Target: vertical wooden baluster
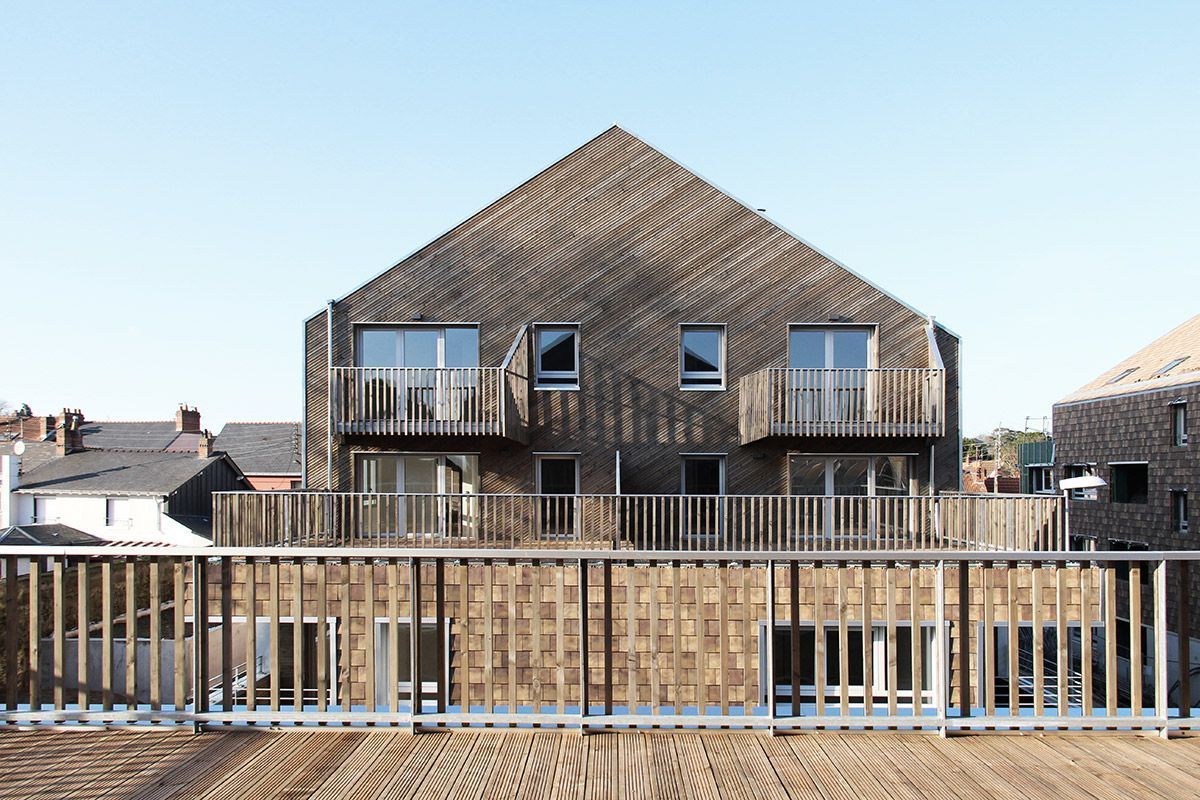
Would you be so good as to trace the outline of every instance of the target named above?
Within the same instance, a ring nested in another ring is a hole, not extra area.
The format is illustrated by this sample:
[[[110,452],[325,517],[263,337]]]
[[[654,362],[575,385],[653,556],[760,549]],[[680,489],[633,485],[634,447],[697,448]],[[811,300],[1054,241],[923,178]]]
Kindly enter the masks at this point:
[[[1168,686],[1168,644],[1169,632],[1167,628],[1167,560],[1159,559],[1153,568],[1152,589],[1154,632],[1154,696],[1156,716],[1165,723],[1168,712],[1167,700]],[[1190,641],[1182,638],[1178,640],[1180,657],[1186,651],[1190,653]],[[1181,657],[1179,663],[1181,667],[1186,664],[1188,659]],[[1165,738],[1166,732],[1165,726],[1162,731]]]
[[[1093,601],[1092,586],[1092,578],[1094,562],[1081,562],[1080,575],[1080,615],[1081,649],[1082,716],[1089,717],[1094,713],[1093,684],[1093,644],[1092,605]]]
[[[483,674],[484,684],[484,709],[486,713],[493,714],[495,709],[494,680],[495,640],[494,601],[494,569],[491,559],[485,559],[483,563],[483,572],[484,582],[482,603],[483,617],[482,629],[484,648]]]
[[[376,564],[373,557],[367,557],[362,565],[361,572],[364,588],[364,599],[365,633],[364,638],[365,660],[365,681],[364,692],[365,710],[370,713],[378,711],[378,689],[376,669],[376,647],[377,629],[375,604],[376,590]]]
[[[1068,570],[1066,562],[1060,561],[1054,564],[1056,579],[1055,614],[1057,654],[1057,688],[1058,698],[1057,711],[1059,716],[1067,716],[1069,704],[1068,684],[1069,670],[1067,632],[1067,574]]]
[[[27,560],[29,564],[28,583],[28,657],[29,701],[31,710],[38,710],[42,707],[41,698],[41,679],[40,646],[41,638],[40,589],[41,558],[31,557]]]
[[[77,561],[77,702],[80,711],[89,711],[89,628],[91,613],[89,591],[89,559],[85,557]],[[12,670],[15,659],[10,659],[6,664],[7,669]],[[10,630],[10,641],[15,645],[15,631]],[[10,622],[16,617],[9,609]]]
[[[112,561],[107,558],[102,563],[101,579],[102,587],[102,677],[102,709],[106,711],[112,710],[114,701],[113,692],[113,590]]]
[[[897,635],[897,594],[895,562],[888,560],[885,567],[886,641],[887,699],[887,713],[889,717],[897,716],[897,700],[899,659]],[[915,608],[915,604],[910,599],[910,607]],[[918,694],[914,684],[914,698]]]
[[[579,711],[581,719],[588,717],[589,710],[590,658],[588,615],[589,608],[588,585],[588,565],[586,559],[579,559],[577,568],[579,629],[580,697]]]
[[[18,600],[19,590],[17,573],[19,560],[16,556],[7,556],[5,562],[5,658],[6,696],[5,709],[9,711],[17,711],[18,703],[18,639],[20,635],[18,625]]]
[[[1008,621],[1007,638],[1008,687],[1009,701],[1009,714],[1016,717],[1019,713],[1020,704],[1019,667],[1019,640],[1020,612],[1018,590],[1019,564],[1015,561],[1008,561],[1007,566],[1007,617]]]
[[[348,557],[339,562],[340,591],[340,616],[337,629],[339,658],[337,677],[337,683],[340,689],[340,709],[345,712],[351,711],[353,703],[351,640],[352,609],[351,600],[353,580],[352,563]]]
[[[162,609],[160,559],[155,557],[150,560],[148,568],[149,642],[149,702],[152,711],[160,711],[162,707],[161,687],[162,681],[162,647],[161,624]],[[84,650],[86,635],[81,641],[81,654]],[[87,685],[81,682],[81,688]],[[80,609],[84,610],[82,603]]]
[[[870,561],[861,563],[861,605],[863,640],[863,674],[864,696],[863,701],[864,715],[869,717],[874,714],[874,663],[873,642],[872,585],[873,581],[872,570],[872,565]]]
[[[257,602],[256,565],[253,557],[247,557],[245,567],[245,589],[246,619],[244,631],[245,643],[246,677],[245,700],[247,711],[255,712],[257,704]]]
[[[848,627],[849,605],[847,599],[847,570],[845,562],[838,562],[836,581],[838,624],[839,658],[839,688],[840,714],[844,717],[849,716],[849,636]],[[863,630],[863,644],[864,650],[871,645],[867,631]]]
[[[292,617],[293,621],[292,652],[293,669],[292,682],[293,687],[292,700],[293,712],[300,712],[304,711],[304,644],[303,581],[304,562],[300,557],[291,562],[290,571],[293,585],[292,590]]]
[[[651,698],[650,711],[652,715],[660,714],[660,706],[662,702],[660,678],[661,663],[660,658],[660,627],[662,620],[660,615],[658,594],[659,592],[660,562],[654,561],[649,564],[649,618],[648,623],[650,660],[649,669],[649,674],[651,685]]]
[[[820,562],[815,562],[813,566],[813,592],[815,661],[816,713],[818,717],[825,715],[825,697],[827,670],[825,626],[824,621],[824,565]]]
[[[567,699],[566,676],[565,669],[566,660],[565,641],[566,634],[565,621],[567,608],[565,592],[565,576],[567,568],[566,561],[554,561],[555,589],[555,647],[556,687],[556,710],[559,715],[566,713]]]
[[[438,714],[445,713],[449,688],[446,684],[447,670],[445,644],[446,629],[445,598],[445,559],[439,556],[435,561],[434,576],[434,595],[436,688],[435,709]],[[535,663],[540,672],[542,661],[539,646],[534,651]],[[534,591],[538,590],[535,564]],[[535,611],[535,624],[540,626],[539,619]],[[540,630],[535,636],[535,640],[540,642]]]
[[[672,611],[673,615],[672,626],[673,659],[672,663],[674,711],[676,715],[681,714],[683,709],[682,698],[682,622],[681,563],[677,560],[672,562]]]
[[[1181,559],[1178,563],[1177,603],[1178,625],[1178,642],[1190,644],[1191,638],[1190,602],[1191,598],[1191,585],[1189,577],[1190,563],[1187,559]],[[1180,646],[1179,672],[1180,696],[1178,704],[1180,717],[1187,718],[1191,716],[1192,701],[1191,670],[1191,658],[1190,645]]]
[[[638,606],[637,587],[640,571],[632,562],[626,562],[625,568],[626,640],[625,665],[627,676],[625,708],[629,714],[639,714],[639,697],[637,680],[639,676],[637,640],[637,610]],[[538,636],[535,629],[533,640],[535,665],[538,652]],[[538,619],[535,606],[534,626],[536,627]],[[536,577],[532,588],[537,589]],[[535,678],[538,673],[535,666]]]
[[[1130,646],[1131,703],[1132,715],[1141,716],[1143,712],[1143,670],[1142,631],[1141,562],[1129,562],[1129,589],[1130,605],[1129,624]]]
[[[1032,630],[1033,640],[1034,714],[1039,717],[1044,715],[1045,680],[1044,675],[1044,615],[1042,578],[1043,572],[1042,563],[1034,562],[1031,567],[1032,581]]]
[[[603,596],[602,600],[603,618],[602,624],[604,669],[604,715],[611,715],[613,711],[613,603],[612,592],[612,562],[607,559],[603,562],[602,577],[603,583],[602,588]],[[510,665],[510,675],[515,669],[515,663]]]
[[[277,713],[280,709],[281,669],[280,648],[279,644],[281,623],[280,574],[279,558],[271,557],[268,562],[269,582],[269,642],[270,696],[270,710]]]
[[[233,673],[232,651],[233,647],[232,614],[232,563],[230,557],[221,557],[219,564],[219,575],[221,594],[220,602],[221,618],[221,657],[220,666],[221,704],[223,712],[231,712],[233,707],[232,687]],[[128,574],[127,587],[132,585],[132,565],[127,563]],[[131,592],[128,596],[132,601],[133,596]]]
[[[173,648],[172,659],[174,678],[172,701],[174,711],[178,714],[184,711],[187,704],[187,672],[186,653],[185,578],[186,562],[181,559],[173,562]],[[102,577],[102,583],[107,583],[106,577]]]
[[[401,635],[399,611],[399,566],[396,559],[390,558],[386,562],[387,590],[388,647],[386,653],[388,667],[386,701],[388,711],[393,714],[399,713],[400,697],[400,684],[403,677],[400,673],[400,654],[407,645],[402,639]],[[410,685],[410,705],[415,694],[415,686],[410,662],[410,671],[407,677]],[[409,633],[411,638],[412,627],[410,615]],[[411,592],[413,584],[409,582],[411,607]]]
[[[981,562],[983,592],[982,615],[982,629],[980,633],[978,648],[982,657],[984,672],[981,685],[984,689],[984,706],[985,714],[988,718],[995,716],[995,686],[996,676],[994,606],[994,578],[997,566],[995,562]]]
[[[791,707],[789,716],[796,717],[800,715],[801,680],[801,656],[799,617],[800,602],[799,593],[799,563],[793,560],[789,562],[789,627],[791,675],[790,673]]]
[[[507,581],[506,597],[507,601],[507,612],[506,627],[507,633],[506,664],[507,686],[507,708],[509,713],[518,713],[517,694],[517,630],[518,622],[516,576],[518,566],[516,560],[509,560],[506,565]],[[609,623],[611,627],[611,605],[608,610]]]
[[[54,705],[56,710],[65,710],[65,693],[65,633],[66,629],[65,608],[65,589],[64,558],[55,556],[52,560],[52,585],[53,601],[52,616],[54,628],[53,643],[53,683]]]

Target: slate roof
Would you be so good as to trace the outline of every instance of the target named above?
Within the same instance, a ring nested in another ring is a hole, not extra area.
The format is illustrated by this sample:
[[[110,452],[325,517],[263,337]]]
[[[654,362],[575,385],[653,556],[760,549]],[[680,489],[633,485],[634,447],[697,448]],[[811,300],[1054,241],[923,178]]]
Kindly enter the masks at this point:
[[[225,425],[215,440],[213,450],[228,453],[245,475],[292,475],[299,477],[301,473],[300,446],[300,425],[296,422],[232,422]]]
[[[69,526],[55,523],[13,526],[0,531],[0,544],[13,545],[66,546],[83,546],[104,544],[104,540]]]
[[[56,450],[53,442],[40,442],[24,441],[24,452],[20,457],[20,474],[23,475],[56,458]],[[0,443],[0,455],[12,455],[15,442],[10,441]]]
[[[182,435],[176,429],[176,423],[172,420],[164,421],[85,421],[80,427],[84,447],[92,449],[127,450],[167,450]]]
[[[94,494],[144,496],[166,496],[222,456],[218,455],[203,460],[192,453],[179,453],[85,450],[56,459],[26,473],[22,479],[20,493],[52,492],[58,494]]]
[[[1170,387],[1200,382],[1200,315],[1196,315],[1114,366],[1057,403],[1063,404]],[[1172,365],[1178,359],[1179,363]]]

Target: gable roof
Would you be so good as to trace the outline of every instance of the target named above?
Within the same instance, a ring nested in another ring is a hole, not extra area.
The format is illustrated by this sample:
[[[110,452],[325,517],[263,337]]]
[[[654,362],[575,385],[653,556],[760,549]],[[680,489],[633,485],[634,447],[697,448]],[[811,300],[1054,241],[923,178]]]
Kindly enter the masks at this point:
[[[11,545],[64,546],[83,546],[104,544],[103,539],[69,526],[55,523],[15,525],[0,531],[0,544]]]
[[[84,421],[79,429],[85,447],[93,449],[128,450],[149,450],[164,451],[173,444],[180,435],[173,420],[166,421]]]
[[[214,450],[221,451],[229,454],[246,475],[293,475],[298,477],[301,472],[300,445],[300,424],[296,422],[229,422],[223,428],[214,441]]]
[[[1071,394],[1058,401],[1057,405],[1160,389],[1200,382],[1200,314],[1178,326],[1103,373]]]
[[[194,454],[134,451],[83,450],[54,460],[26,473],[23,477],[18,493],[35,493],[144,496],[167,496],[215,461],[223,459],[223,454],[201,459]]]
[[[681,223],[671,213],[686,207],[688,213],[711,222],[710,239],[725,239],[727,264],[745,258],[810,272],[809,284],[830,284],[829,270],[834,269],[882,295],[923,320],[929,316],[872,282],[626,130],[614,125],[441,235],[333,302],[341,303],[379,285],[395,273],[419,268],[428,272],[444,251],[457,250],[450,260],[460,262],[467,258],[490,260],[504,267],[511,285],[527,284],[536,274],[528,263],[529,275],[519,273],[520,266],[505,258],[503,236],[495,236],[488,221],[520,209],[522,250],[531,251],[556,238],[582,239],[584,230],[594,238],[625,239],[635,250],[676,232]],[[741,250],[731,243],[734,228],[743,234],[752,230],[754,245]],[[309,322],[325,314],[324,309],[309,317]],[[958,339],[954,332],[937,322],[937,326]],[[564,231],[567,221],[574,230]]]

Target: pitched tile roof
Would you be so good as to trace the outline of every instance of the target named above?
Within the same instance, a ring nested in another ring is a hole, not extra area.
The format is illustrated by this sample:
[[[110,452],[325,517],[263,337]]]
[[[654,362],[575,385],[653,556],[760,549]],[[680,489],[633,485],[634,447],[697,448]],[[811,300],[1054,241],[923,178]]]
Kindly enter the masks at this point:
[[[1200,315],[1196,315],[1135,353],[1058,402],[1063,404],[1200,382]]]
[[[293,475],[298,477],[301,473],[300,448],[300,425],[296,422],[231,422],[224,426],[214,442],[214,451],[226,452],[246,475]]]
[[[104,545],[104,540],[69,526],[55,523],[13,526],[0,531],[0,544],[13,545],[68,546]]]
[[[191,453],[174,453],[134,451],[83,450],[54,460],[28,472],[22,477],[20,493],[91,494],[152,496],[167,496],[221,456],[202,459]]]
[[[56,458],[56,451],[54,442],[38,442],[24,441],[24,453],[19,456],[20,462],[20,474],[25,474]],[[10,441],[0,443],[0,455],[13,455],[15,442]]]
[[[84,447],[95,449],[151,450],[163,451],[169,449],[180,435],[173,420],[166,421],[85,421],[80,427]]]

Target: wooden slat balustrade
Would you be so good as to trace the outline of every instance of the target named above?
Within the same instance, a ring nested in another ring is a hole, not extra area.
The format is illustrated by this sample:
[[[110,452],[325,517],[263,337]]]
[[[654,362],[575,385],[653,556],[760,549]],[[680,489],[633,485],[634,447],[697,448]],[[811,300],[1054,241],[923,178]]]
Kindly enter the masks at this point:
[[[214,494],[214,543],[220,546],[354,546],[591,548],[716,552],[735,550],[780,551],[912,549],[1064,549],[1061,498],[1023,495],[998,501],[970,496],[852,496],[734,495],[708,496],[652,495],[391,494],[304,492],[234,492]]]
[[[740,435],[743,444],[774,436],[835,437],[931,437],[945,434],[946,370],[933,368],[835,369],[793,369],[769,368],[744,376],[740,383]]]
[[[725,728],[776,731],[824,728],[896,728],[916,730],[1099,729],[1170,731],[1193,729],[1190,684],[1181,681],[1168,643],[1190,635],[1186,618],[1167,623],[1167,591],[1188,593],[1184,564],[1200,558],[1200,552],[1047,553],[874,551],[667,553],[653,551],[267,548],[61,548],[4,546],[0,561],[44,563],[26,574],[7,570],[2,624],[12,645],[4,649],[2,723],[368,724],[414,727]],[[88,589],[104,602],[80,602],[74,592]],[[1104,590],[1118,580],[1129,581],[1129,594]]]

